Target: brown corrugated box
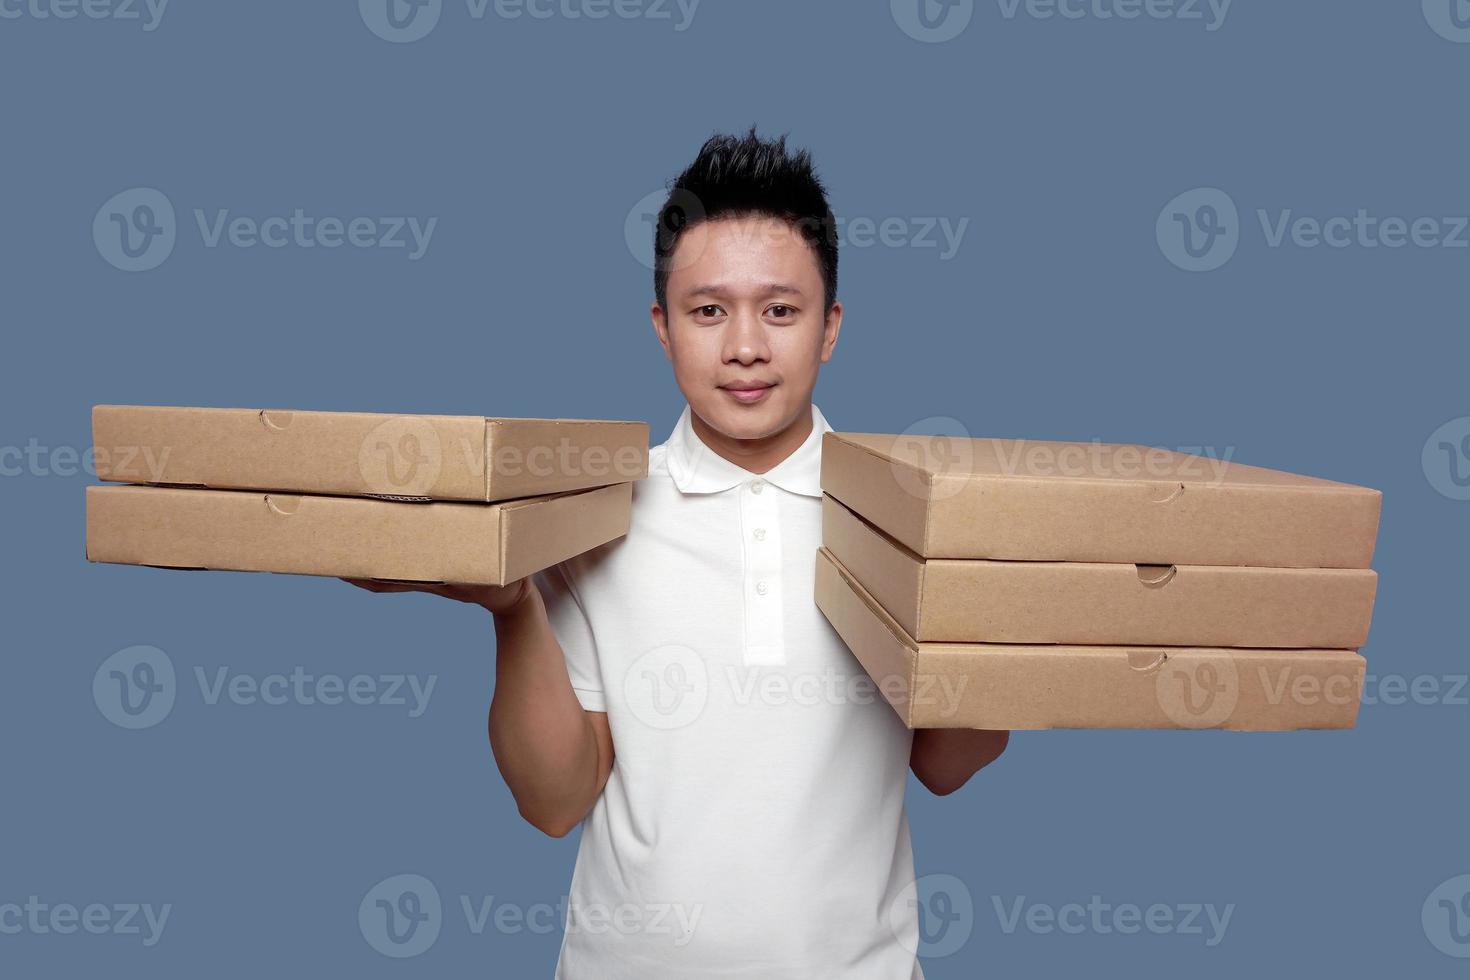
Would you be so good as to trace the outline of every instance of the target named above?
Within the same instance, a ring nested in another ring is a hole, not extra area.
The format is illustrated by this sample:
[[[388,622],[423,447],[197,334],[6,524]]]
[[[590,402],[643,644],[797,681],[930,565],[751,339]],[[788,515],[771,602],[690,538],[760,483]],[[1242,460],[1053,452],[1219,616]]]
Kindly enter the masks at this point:
[[[1012,730],[1083,728],[1219,729],[1263,731],[1353,727],[1356,719],[1366,664],[1353,651],[1304,649],[1286,650],[1128,646],[1039,646],[1016,644],[918,642],[911,638],[823,547],[816,557],[815,601],[907,727]]]
[[[628,533],[632,484],[624,482],[592,490],[527,498],[503,503],[407,502],[356,497],[139,486],[89,486],[86,493],[87,557],[90,561],[183,568],[257,571],[425,582],[503,585]]]
[[[921,557],[1199,565],[1239,565],[1320,568],[1369,568],[1379,519],[1381,494],[1372,489],[1144,446],[829,432],[822,441],[821,484],[823,489]]]
[[[236,489],[487,502],[588,488],[641,479],[647,474],[648,426],[645,422],[560,419],[539,419],[212,408],[98,405],[93,408],[93,438],[99,478],[110,481]]]
[[[862,519],[831,496],[823,494],[823,545],[912,638],[919,641],[1020,643],[1108,644],[1357,649],[1367,640],[1378,576],[1370,569],[1170,565],[969,559],[924,559]]]

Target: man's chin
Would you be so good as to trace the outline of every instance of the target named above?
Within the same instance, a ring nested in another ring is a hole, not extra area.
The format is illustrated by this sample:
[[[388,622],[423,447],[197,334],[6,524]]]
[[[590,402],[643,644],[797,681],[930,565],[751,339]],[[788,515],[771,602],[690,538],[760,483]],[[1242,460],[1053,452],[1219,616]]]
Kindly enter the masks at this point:
[[[742,440],[759,440],[776,435],[785,428],[784,406],[779,403],[773,388],[759,402],[752,404],[741,404],[723,390],[716,390],[717,401],[701,410],[696,406],[701,418],[727,438]]]

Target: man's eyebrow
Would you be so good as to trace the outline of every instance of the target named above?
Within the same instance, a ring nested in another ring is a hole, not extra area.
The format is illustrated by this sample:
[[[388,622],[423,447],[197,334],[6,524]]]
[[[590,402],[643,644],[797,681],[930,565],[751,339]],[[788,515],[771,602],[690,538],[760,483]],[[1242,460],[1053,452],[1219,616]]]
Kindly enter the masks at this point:
[[[756,291],[763,295],[774,294],[804,296],[804,291],[795,285],[784,283],[768,283],[757,287]],[[718,284],[702,284],[689,289],[688,296],[711,296],[723,298],[729,295],[727,290]]]

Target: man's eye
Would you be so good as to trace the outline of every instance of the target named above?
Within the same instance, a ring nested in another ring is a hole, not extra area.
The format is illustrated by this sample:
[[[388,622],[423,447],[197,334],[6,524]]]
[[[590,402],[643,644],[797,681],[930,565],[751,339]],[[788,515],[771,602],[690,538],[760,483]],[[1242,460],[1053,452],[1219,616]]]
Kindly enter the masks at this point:
[[[778,318],[787,318],[795,313],[792,307],[778,304],[770,308],[771,314]]]
[[[708,305],[698,308],[696,312],[700,315],[708,317],[716,317],[721,309],[715,305]]]

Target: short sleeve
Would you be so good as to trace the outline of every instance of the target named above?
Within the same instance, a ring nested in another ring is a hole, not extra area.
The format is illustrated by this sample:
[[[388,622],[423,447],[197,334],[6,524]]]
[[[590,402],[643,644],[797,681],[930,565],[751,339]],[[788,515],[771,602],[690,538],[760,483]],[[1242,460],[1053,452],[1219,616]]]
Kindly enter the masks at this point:
[[[605,712],[606,706],[596,642],[590,621],[576,591],[572,570],[563,562],[533,574],[533,579],[542,597],[552,629],[564,653],[565,662],[574,692],[585,710]]]

